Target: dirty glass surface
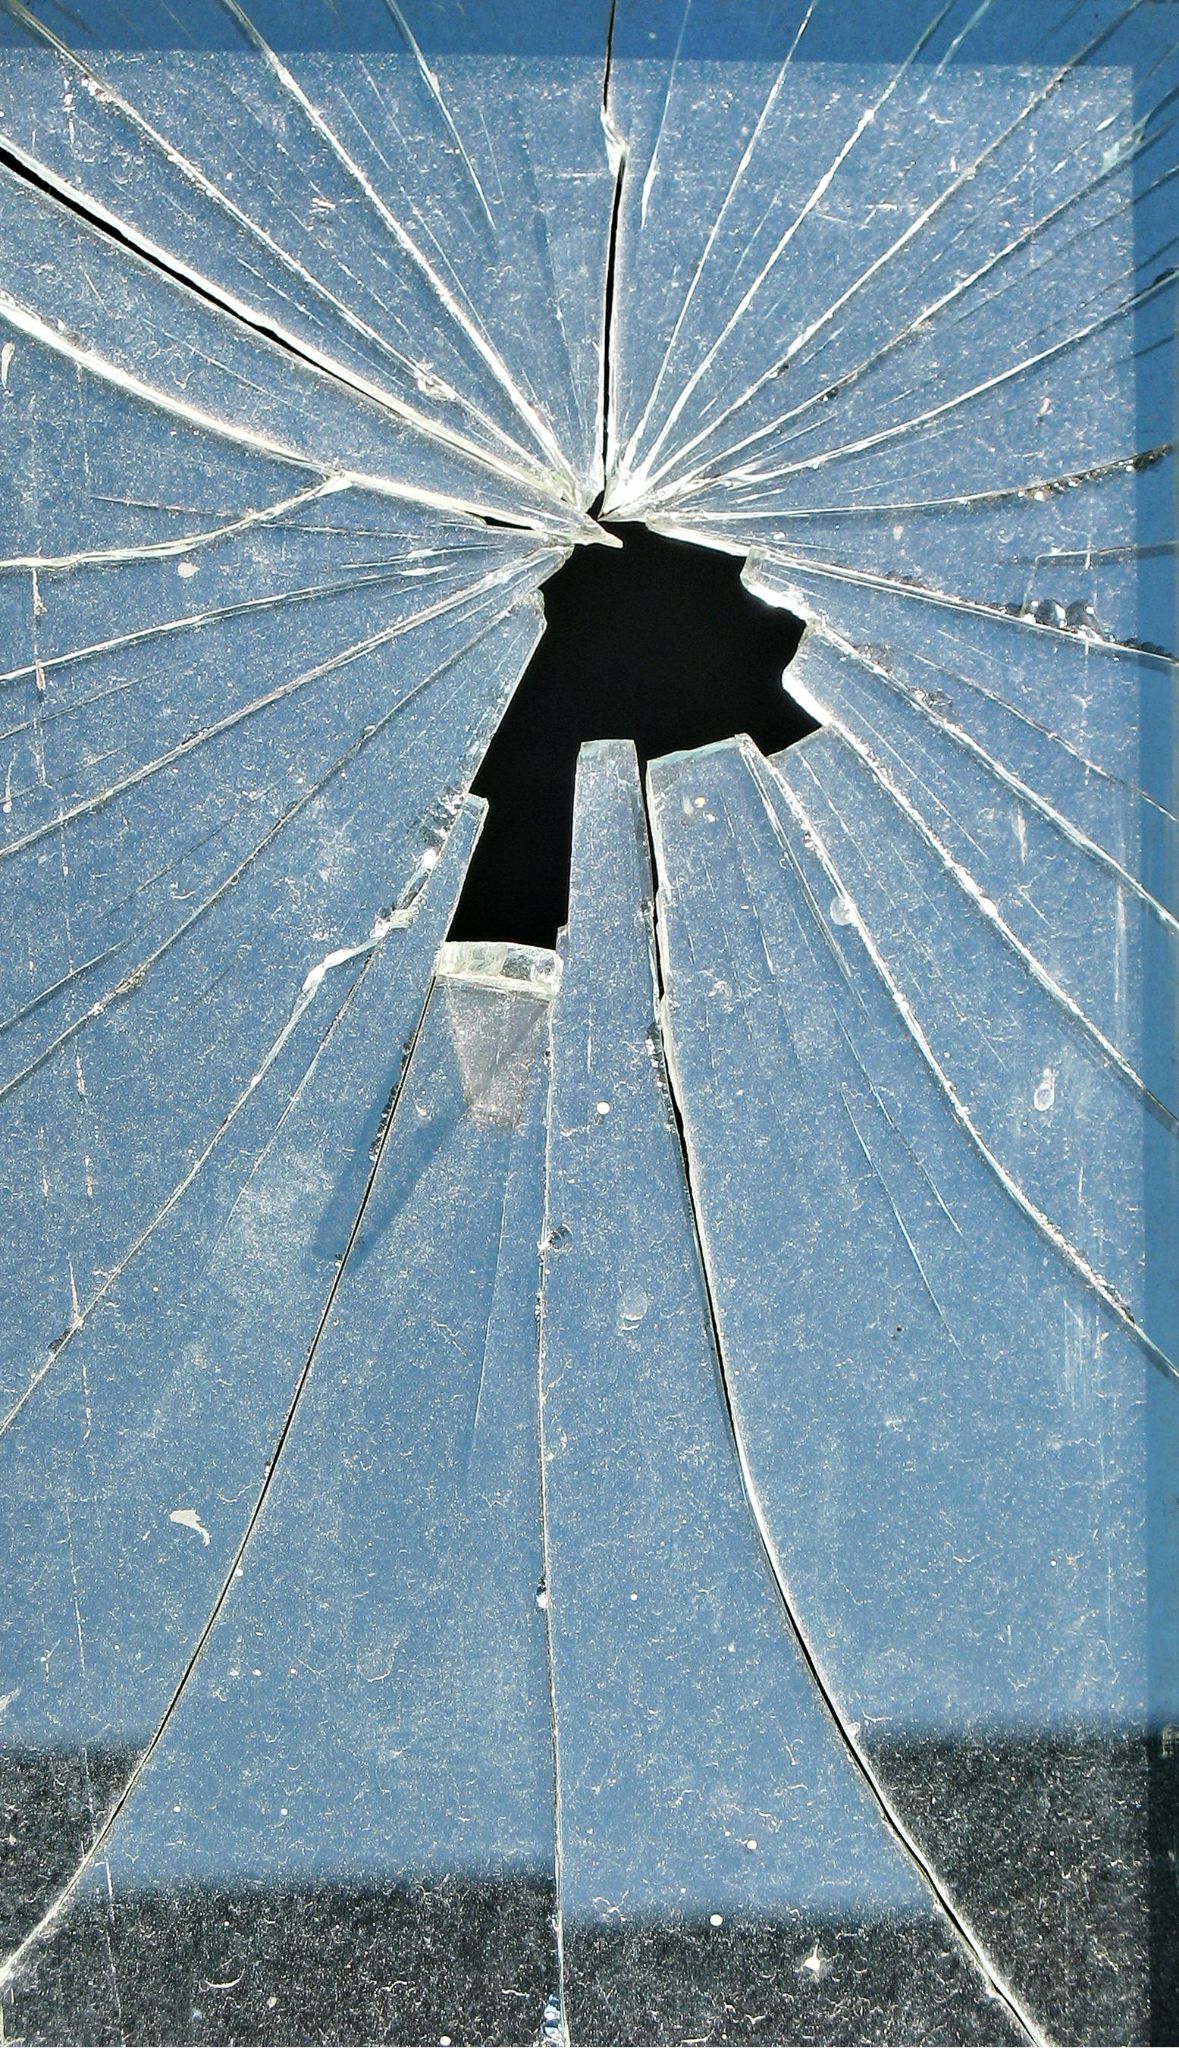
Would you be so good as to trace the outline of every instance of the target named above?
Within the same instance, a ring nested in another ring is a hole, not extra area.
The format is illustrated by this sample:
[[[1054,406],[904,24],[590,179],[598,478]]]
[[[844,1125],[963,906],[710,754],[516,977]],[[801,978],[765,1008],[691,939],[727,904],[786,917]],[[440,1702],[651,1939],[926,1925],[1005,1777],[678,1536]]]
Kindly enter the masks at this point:
[[[1179,1733],[1175,670],[1175,397],[1179,13],[1170,0],[591,0],[559,12],[537,0],[5,2],[0,11],[0,687],[3,1600],[0,1683],[4,2037],[49,2042],[1086,2042],[1175,2039]],[[484,812],[471,780],[543,630],[543,582],[579,547],[605,542],[599,514],[740,555],[748,587],[807,626],[783,684],[821,729],[774,759],[743,738],[651,764],[644,792],[625,734],[582,752],[568,925],[558,951],[446,938]]]

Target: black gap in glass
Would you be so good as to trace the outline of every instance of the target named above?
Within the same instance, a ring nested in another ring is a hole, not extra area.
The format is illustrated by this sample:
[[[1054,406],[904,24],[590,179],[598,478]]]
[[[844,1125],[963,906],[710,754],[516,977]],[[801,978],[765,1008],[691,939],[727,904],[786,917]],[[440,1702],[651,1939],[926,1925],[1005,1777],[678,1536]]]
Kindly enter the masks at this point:
[[[639,524],[611,526],[622,548],[581,547],[544,587],[546,629],[472,786],[490,807],[450,932],[455,940],[489,939],[551,947],[567,916],[574,779],[578,749],[588,739],[631,738],[643,768],[649,759],[747,733],[765,754],[781,750],[814,730],[814,722],[785,694],[780,677],[802,638],[802,623],[790,613],[765,606],[740,584],[740,559],[653,534]]]

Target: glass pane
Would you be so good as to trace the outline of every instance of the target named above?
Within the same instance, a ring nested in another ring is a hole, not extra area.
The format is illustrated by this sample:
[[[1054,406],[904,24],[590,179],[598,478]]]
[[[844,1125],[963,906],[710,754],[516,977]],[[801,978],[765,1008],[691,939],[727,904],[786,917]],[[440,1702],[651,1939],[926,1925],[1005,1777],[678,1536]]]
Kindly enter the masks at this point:
[[[1,1453],[8,1600],[0,1604],[5,2026],[39,2040],[1167,2040],[1179,2026],[1179,1669],[1175,657],[1176,10],[1144,0],[588,0],[185,0],[6,0],[0,12],[0,692]],[[635,756],[586,711],[567,968],[502,931],[448,938],[482,813],[470,787],[544,627],[541,585],[583,545],[620,545],[630,522],[741,558],[749,589],[806,626],[785,685],[822,729],[771,761],[742,738],[650,767],[655,898]]]

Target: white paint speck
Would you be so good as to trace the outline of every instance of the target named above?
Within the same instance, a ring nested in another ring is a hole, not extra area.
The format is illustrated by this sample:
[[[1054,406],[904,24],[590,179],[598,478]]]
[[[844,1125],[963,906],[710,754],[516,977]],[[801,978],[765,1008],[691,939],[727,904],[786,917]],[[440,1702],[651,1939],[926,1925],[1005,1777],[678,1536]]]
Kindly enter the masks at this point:
[[[177,573],[180,578],[186,580],[190,579],[197,574],[198,564],[188,560],[181,560],[177,566]]]
[[[200,1535],[204,1547],[211,1543],[211,1534],[203,1525],[196,1510],[191,1508],[184,1508],[171,1511],[169,1519],[172,1523],[190,1530]]]

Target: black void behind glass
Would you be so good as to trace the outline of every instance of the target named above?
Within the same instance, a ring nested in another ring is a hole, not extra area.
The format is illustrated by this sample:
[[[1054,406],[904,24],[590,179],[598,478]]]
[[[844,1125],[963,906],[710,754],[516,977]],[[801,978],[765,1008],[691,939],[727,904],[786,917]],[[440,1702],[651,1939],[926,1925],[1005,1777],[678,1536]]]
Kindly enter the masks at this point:
[[[629,738],[641,761],[746,733],[767,753],[789,746],[815,727],[782,688],[781,676],[802,638],[802,624],[787,612],[767,607],[743,588],[739,559],[626,524],[611,527],[622,548],[581,547],[544,587],[546,629],[473,784],[490,808],[450,933],[455,940],[495,939],[550,947],[567,915],[574,778],[578,749],[588,739]]]

